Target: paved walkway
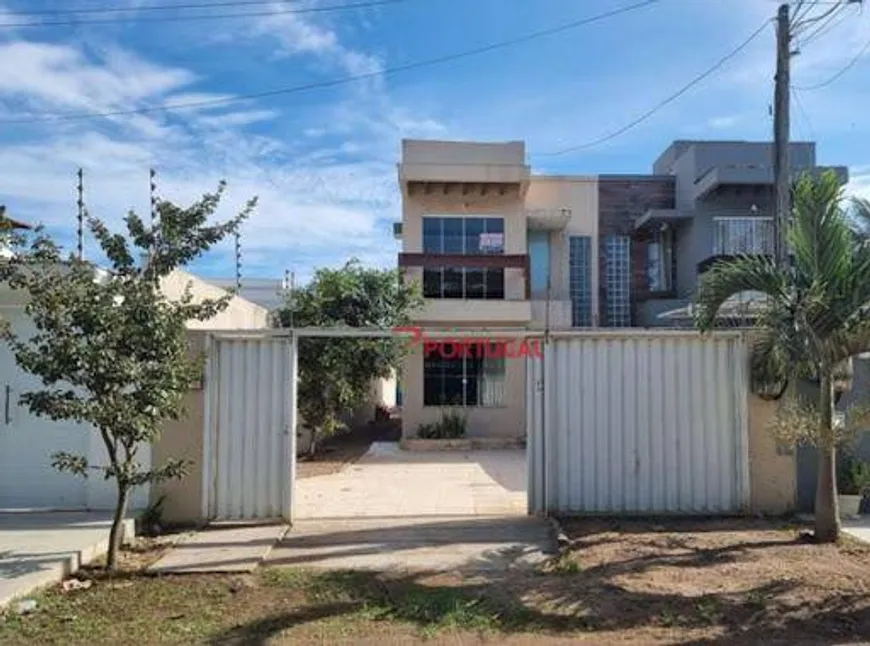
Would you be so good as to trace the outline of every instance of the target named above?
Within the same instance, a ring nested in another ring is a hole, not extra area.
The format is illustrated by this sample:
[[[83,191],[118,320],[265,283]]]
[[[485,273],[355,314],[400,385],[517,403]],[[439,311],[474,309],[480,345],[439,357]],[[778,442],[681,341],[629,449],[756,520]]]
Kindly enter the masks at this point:
[[[58,582],[106,551],[111,521],[111,513],[73,512],[40,513],[0,513],[0,608],[9,603],[12,599],[28,595],[38,588]],[[125,525],[126,536],[132,536],[134,531],[133,520],[128,520]]]
[[[204,530],[194,534],[173,548],[149,568],[149,572],[158,574],[179,573],[204,573],[211,572],[220,573],[249,572],[258,567],[276,543],[286,533],[288,526],[281,524],[254,524],[244,525],[215,523]]]
[[[499,450],[416,452],[399,450],[397,443],[375,442],[360,460],[339,473],[297,480],[295,487],[297,520],[371,517],[470,516],[488,515],[503,516],[523,516],[527,513],[526,498],[526,458],[523,450]]]
[[[429,515],[417,517],[363,518],[344,520],[305,520],[297,522],[266,558],[266,564],[325,569],[335,569],[423,571],[501,571],[537,565],[555,552],[555,541],[550,524],[544,519],[518,516],[502,517],[438,517]]]
[[[266,559],[267,564],[336,569],[405,570],[499,570],[536,563],[553,548],[549,522],[526,516],[526,458],[523,450],[491,450],[420,452],[400,450],[396,443],[376,442],[358,462],[336,474],[307,478],[296,482],[296,523]]]
[[[852,520],[847,520],[842,523],[842,530],[851,536],[866,543],[870,544],[870,516],[865,515],[860,518]]]
[[[375,443],[360,460],[338,473],[301,479],[295,485],[296,519],[289,531],[280,526],[212,527],[172,550],[151,569],[156,572],[248,571],[263,562],[269,565],[335,569],[404,570],[500,570],[537,564],[556,547],[548,521],[526,516],[526,488],[525,452],[516,450],[449,452],[402,452],[395,443]]]

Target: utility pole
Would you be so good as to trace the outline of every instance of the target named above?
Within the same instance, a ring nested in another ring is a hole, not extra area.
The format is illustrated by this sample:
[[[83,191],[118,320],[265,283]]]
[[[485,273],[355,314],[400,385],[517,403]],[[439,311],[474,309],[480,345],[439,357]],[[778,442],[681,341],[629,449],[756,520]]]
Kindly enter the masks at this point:
[[[152,237],[152,242],[151,246],[148,250],[147,261],[149,265],[155,252],[154,243],[154,238],[157,221],[157,206],[158,200],[156,191],[157,187],[156,182],[156,170],[153,168],[149,168],[149,192],[150,214],[150,233]]]
[[[791,209],[789,149],[790,125],[790,72],[791,40],[790,9],[788,2],[779,6],[776,29],[777,47],[774,106],[774,134],[773,157],[775,208],[773,221],[774,257],[776,265],[781,267],[786,256],[785,231]]]
[[[236,294],[238,295],[241,289],[242,285],[241,262],[241,242],[240,233],[238,229],[234,233],[235,268],[235,284]]]
[[[84,200],[83,169],[79,168],[77,172],[77,256],[80,261],[84,259]]]

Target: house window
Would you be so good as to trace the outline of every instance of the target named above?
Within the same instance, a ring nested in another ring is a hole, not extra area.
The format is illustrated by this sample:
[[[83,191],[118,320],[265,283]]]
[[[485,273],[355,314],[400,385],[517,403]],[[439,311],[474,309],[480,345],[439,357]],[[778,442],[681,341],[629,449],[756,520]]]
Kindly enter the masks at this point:
[[[647,267],[648,287],[650,292],[664,292],[672,290],[673,262],[673,230],[669,228],[657,230],[647,245]]]
[[[606,324],[610,327],[627,327],[631,326],[630,277],[630,237],[620,235],[607,235],[605,239],[605,266]]]
[[[504,254],[504,219],[499,217],[423,217],[423,252],[436,254],[481,255]],[[425,268],[423,274],[423,290],[425,298],[466,299],[504,299],[504,268],[482,268],[457,266],[446,267]]]
[[[569,240],[569,285],[572,313],[572,327],[588,327],[592,325],[591,286],[591,238],[587,236],[571,236]]]
[[[773,222],[771,217],[718,217],[713,219],[713,255],[766,254],[773,254]]]
[[[531,293],[533,298],[545,298],[548,286],[550,267],[550,237],[547,231],[529,231],[528,235]]]
[[[434,352],[429,356],[424,358],[424,406],[437,406],[500,407],[505,405],[505,357],[489,358],[470,356],[464,356],[461,347],[452,348],[451,344],[446,344],[442,352]]]

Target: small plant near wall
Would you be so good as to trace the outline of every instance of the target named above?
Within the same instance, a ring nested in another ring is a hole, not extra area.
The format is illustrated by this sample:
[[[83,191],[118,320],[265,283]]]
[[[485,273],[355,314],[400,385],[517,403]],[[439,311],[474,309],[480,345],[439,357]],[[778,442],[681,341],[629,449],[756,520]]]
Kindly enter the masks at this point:
[[[421,439],[456,439],[465,437],[467,430],[467,419],[465,415],[456,411],[448,411],[444,413],[439,421],[427,424],[421,424],[418,428],[418,437]]]
[[[853,455],[849,454],[842,459],[838,473],[838,493],[842,495],[848,495],[865,496],[870,495],[870,462],[862,461]]]

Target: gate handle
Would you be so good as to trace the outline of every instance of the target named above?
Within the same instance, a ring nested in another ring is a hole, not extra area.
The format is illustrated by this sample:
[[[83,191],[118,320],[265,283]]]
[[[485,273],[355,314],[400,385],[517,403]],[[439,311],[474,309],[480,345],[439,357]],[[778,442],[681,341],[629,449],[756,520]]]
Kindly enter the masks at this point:
[[[5,421],[6,425],[10,425],[10,401],[11,387],[8,383],[5,388]]]

